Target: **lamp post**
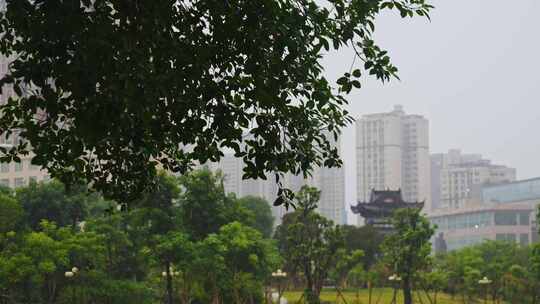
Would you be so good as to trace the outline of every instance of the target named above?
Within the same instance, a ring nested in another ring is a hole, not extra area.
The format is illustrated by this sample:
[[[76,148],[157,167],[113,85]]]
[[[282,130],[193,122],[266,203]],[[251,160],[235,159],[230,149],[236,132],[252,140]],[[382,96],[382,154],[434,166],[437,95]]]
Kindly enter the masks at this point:
[[[396,304],[397,298],[397,289],[398,285],[401,281],[401,277],[400,277],[396,274],[392,274],[388,279],[391,283],[392,281],[393,289],[393,295],[392,304]]]
[[[76,267],[72,267],[71,271],[66,271],[64,275],[69,280],[74,280],[77,275],[78,277],[79,273],[79,269]],[[75,285],[75,281],[74,284],[72,286],[72,302],[74,303],[78,302],[76,300],[76,294]]]
[[[489,284],[490,284],[493,282],[486,277],[485,275],[483,278],[478,281],[479,284],[485,286],[484,291],[485,296],[484,299],[484,303],[487,304],[487,300],[488,288]]]
[[[167,271],[162,272],[162,276],[165,280],[166,281],[167,299],[167,304],[171,304],[173,303],[172,284],[173,277],[181,275],[178,271],[174,271],[173,267],[171,266],[170,266]]]
[[[281,300],[282,294],[285,288],[286,287],[282,285],[282,281],[287,277],[287,273],[282,271],[283,270],[279,269],[275,272],[272,272],[272,276],[277,282],[277,287],[278,295],[277,300],[278,304],[282,301]]]

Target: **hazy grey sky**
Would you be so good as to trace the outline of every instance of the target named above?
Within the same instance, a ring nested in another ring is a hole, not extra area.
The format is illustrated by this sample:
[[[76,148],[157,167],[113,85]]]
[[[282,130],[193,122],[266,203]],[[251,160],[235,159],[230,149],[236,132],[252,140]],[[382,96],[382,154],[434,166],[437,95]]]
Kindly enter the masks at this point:
[[[423,18],[401,19],[396,13],[380,15],[376,23],[376,39],[380,46],[387,49],[398,68],[401,80],[382,85],[373,80],[364,81],[364,87],[349,96],[350,110],[355,117],[367,113],[390,111],[394,104],[402,104],[406,112],[425,115],[430,121],[430,152],[442,152],[452,148],[460,148],[465,152],[482,154],[496,163],[516,167],[519,179],[540,176],[540,139],[536,136],[540,127],[540,0],[434,0],[435,9],[431,15],[431,23]],[[356,200],[355,144],[354,126],[345,130],[343,141],[343,156],[346,168],[346,196],[348,205]],[[328,78],[334,78],[349,67],[352,59],[352,52],[328,55],[325,61]]]

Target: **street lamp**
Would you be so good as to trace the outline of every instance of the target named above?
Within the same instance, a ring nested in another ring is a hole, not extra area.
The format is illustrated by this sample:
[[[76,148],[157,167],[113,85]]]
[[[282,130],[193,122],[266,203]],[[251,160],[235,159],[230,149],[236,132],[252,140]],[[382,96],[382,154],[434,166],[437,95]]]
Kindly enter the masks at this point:
[[[173,272],[172,270],[170,273],[171,277],[178,276],[181,274],[177,271]],[[165,277],[167,276],[167,273],[166,272],[162,272],[162,276]]]
[[[172,304],[173,299],[172,288],[172,283],[173,277],[176,277],[180,275],[180,271],[174,271],[174,269],[171,265],[168,269],[168,274],[166,271],[162,272],[162,277],[165,279],[166,283],[167,302],[168,304]]]
[[[397,289],[398,285],[401,280],[401,276],[400,278],[397,274],[392,274],[388,279],[389,281],[393,283],[393,290],[394,288],[393,295],[392,304],[395,304],[397,300]]]
[[[79,273],[79,269],[76,267],[72,267],[71,271],[66,271],[65,274],[64,274],[67,279],[74,279]],[[75,303],[76,303],[76,297],[75,282],[72,286],[72,302]]]
[[[487,293],[489,284],[490,284],[493,282],[490,280],[485,276],[477,282],[480,283],[478,284],[485,286],[485,292],[484,303],[487,304]]]
[[[277,298],[277,303],[280,303],[282,295],[282,292],[283,294],[285,288],[284,284],[281,284],[287,276],[287,273],[282,271],[283,270],[279,269],[275,272],[272,272],[272,276],[277,282],[277,289],[278,293]]]

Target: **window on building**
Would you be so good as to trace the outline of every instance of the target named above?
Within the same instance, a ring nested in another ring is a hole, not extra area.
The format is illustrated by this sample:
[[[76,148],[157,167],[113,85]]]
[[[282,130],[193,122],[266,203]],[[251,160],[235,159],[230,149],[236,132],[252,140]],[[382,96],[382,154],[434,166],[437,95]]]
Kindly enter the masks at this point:
[[[25,184],[24,178],[15,178],[14,181],[14,187],[16,188],[24,186]]]
[[[8,179],[1,179],[0,181],[0,185],[7,187],[11,186],[10,185],[10,180]]]
[[[14,168],[15,172],[19,172],[23,170],[23,163],[21,162],[15,162],[14,164]]]
[[[0,172],[5,173],[9,172],[9,163],[1,163],[0,166]]]
[[[530,224],[529,213],[528,211],[522,211],[518,213],[519,215],[519,225],[526,226],[528,226]]]
[[[500,226],[513,226],[518,224],[517,215],[517,213],[513,211],[497,211],[495,214],[495,225]]]

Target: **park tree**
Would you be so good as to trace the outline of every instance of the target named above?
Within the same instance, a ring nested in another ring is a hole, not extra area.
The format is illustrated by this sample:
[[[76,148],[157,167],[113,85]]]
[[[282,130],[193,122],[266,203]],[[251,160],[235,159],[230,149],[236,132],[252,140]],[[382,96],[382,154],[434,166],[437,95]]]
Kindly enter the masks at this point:
[[[514,264],[508,269],[504,275],[504,282],[502,294],[503,294],[505,300],[511,303],[515,303],[525,299],[530,300],[527,302],[533,302],[532,298],[530,299],[526,299],[531,296],[530,292],[529,287],[530,282],[528,282],[531,278],[529,275],[528,270],[523,266]]]
[[[19,155],[34,152],[33,164],[44,167],[52,176],[68,184],[76,180],[85,180],[103,193],[121,202],[131,201],[147,188],[154,185],[157,165],[174,172],[186,172],[195,162],[218,161],[223,155],[222,148],[228,147],[245,160],[245,178],[265,178],[265,174],[300,173],[309,174],[315,166],[340,166],[341,161],[331,141],[352,119],[346,109],[345,94],[361,86],[360,79],[365,73],[385,82],[398,73],[386,51],[377,46],[373,38],[375,17],[385,10],[396,10],[403,17],[426,16],[432,7],[424,0],[344,0],[322,1],[310,0],[256,1],[158,1],[88,0],[75,1],[7,0],[6,11],[0,14],[0,54],[12,59],[7,74],[0,81],[0,87],[12,86],[15,93],[1,109],[0,130],[24,139],[11,148],[2,147],[4,161],[19,160]],[[324,77],[322,63],[325,54],[346,47],[353,48],[352,67],[334,83]],[[291,191],[281,191],[277,203],[287,203]]]
[[[364,252],[361,250],[355,250],[349,254],[345,249],[340,249],[337,254],[339,258],[334,268],[331,272],[331,276],[332,276],[336,284],[340,288],[347,288],[347,280],[349,277],[349,275],[356,267],[361,266],[364,258]]]
[[[538,296],[540,295],[539,286],[540,288],[540,243],[535,243],[537,244],[532,245],[532,249],[529,264],[530,265],[531,289],[535,292],[532,292],[532,302],[536,304],[538,300]]]
[[[15,193],[14,192],[13,189],[9,187],[4,185],[0,185],[0,194],[11,196]]]
[[[263,288],[262,284],[278,266],[279,258],[277,251],[272,241],[264,239],[259,231],[238,222],[234,222],[226,225],[221,228],[217,236],[222,245],[225,249],[223,257],[225,262],[226,272],[226,283],[220,286],[222,294],[232,300],[231,302],[240,304],[260,302]]]
[[[230,222],[237,221],[244,223],[253,223],[253,218],[246,208],[243,208],[233,195],[226,195],[223,185],[223,178],[219,173],[215,174],[205,167],[205,169],[194,171],[179,178],[179,184],[182,189],[181,193],[178,199],[178,203],[180,211],[180,221],[183,227],[193,240],[200,241],[212,233],[217,233],[221,227]]]
[[[483,263],[481,265],[480,270],[483,276],[487,276],[491,281],[490,288],[492,301],[499,301],[503,295],[505,282],[505,274],[508,273],[513,265],[518,265],[522,263],[526,263],[527,258],[520,255],[520,250],[516,244],[512,242],[498,241],[491,241],[487,240],[476,246],[477,253]],[[521,256],[525,261],[518,261]]]
[[[220,286],[224,286],[226,283],[226,278],[225,280],[227,270],[225,258],[226,252],[226,248],[222,244],[217,234],[213,233],[197,243],[196,252],[198,253],[194,262],[195,268],[194,275],[202,286],[205,292],[199,296],[203,301],[201,302],[214,304],[223,303]]]
[[[315,211],[317,203],[320,197],[320,192],[315,188],[304,185],[296,195],[296,202],[297,208],[292,215],[285,232],[285,236],[286,244],[282,247],[283,251],[282,254],[296,273],[300,273],[304,276],[306,285],[304,295],[306,302],[312,304],[320,303],[320,293],[323,286],[324,280],[328,278],[329,272],[335,267],[338,262],[340,249],[345,249],[343,233],[340,227],[335,225]]]
[[[189,304],[192,298],[193,281],[190,277],[190,272],[193,271],[192,262],[195,256],[195,244],[191,242],[188,235],[182,232],[170,232],[166,234],[154,236],[154,249],[150,252],[155,258],[160,269],[163,269],[163,273],[166,281],[166,295],[167,299],[166,303],[171,304],[175,302],[173,294],[180,294],[180,300],[182,304]],[[180,289],[177,293],[173,289],[173,275],[180,283]]]
[[[4,293],[0,295],[10,303],[56,303],[71,285],[64,276],[65,271],[70,270],[75,266],[82,272],[90,272],[102,265],[103,249],[99,235],[92,233],[79,234],[66,227],[59,227],[50,222],[42,221],[39,232],[31,231],[27,233],[22,232],[12,233],[4,242],[4,247],[0,254],[0,290]]]
[[[415,208],[405,208],[396,210],[393,216],[392,221],[395,232],[387,236],[382,245],[382,250],[389,267],[394,270],[396,274],[402,278],[402,284],[404,299],[404,304],[412,304],[412,284],[418,272],[428,266],[431,250],[430,238],[434,233],[434,229],[426,218],[420,214],[420,210]]]
[[[251,217],[254,221],[249,225],[251,226],[259,231],[266,238],[270,238],[272,234],[274,222],[274,218],[269,202],[264,199],[259,197],[250,196],[246,196],[239,199],[239,205],[247,210],[251,213]]]
[[[377,229],[370,225],[366,225],[361,227],[349,225],[344,225],[343,229],[345,237],[345,242],[348,253],[357,250],[362,250],[364,254],[363,262],[364,270],[370,269],[377,261],[381,255],[381,251],[380,246],[384,239],[384,235],[380,233]]]
[[[9,231],[13,231],[18,230],[17,228],[22,225],[22,221],[24,214],[23,209],[19,202],[14,197],[4,194],[0,193],[0,234],[5,233]]]
[[[138,208],[133,208],[127,215],[129,225],[124,229],[131,230],[137,235],[135,242],[153,258],[156,265],[165,275],[166,304],[170,304],[174,303],[173,277],[174,273],[173,266],[175,261],[179,261],[183,258],[189,259],[191,254],[191,243],[188,242],[189,236],[181,230],[181,223],[180,210],[177,202],[180,197],[180,184],[177,178],[162,171],[158,174],[156,186],[143,194],[134,204]],[[183,297],[189,297],[189,295],[183,295]]]
[[[160,172],[157,177],[156,186],[143,194],[139,199],[132,204],[138,208],[133,208],[129,214],[130,222],[141,229],[140,233],[144,234],[149,241],[153,236],[158,235],[165,234],[180,227],[181,223],[177,202],[180,197],[180,185],[177,178],[170,175],[164,172]]]
[[[105,263],[103,271],[106,276],[110,279],[120,281],[130,279],[137,281],[143,281],[147,276],[150,263],[148,252],[144,251],[147,235],[141,232],[142,228],[131,224],[130,217],[128,214],[119,212],[106,215],[91,219],[85,224],[85,232],[91,232],[101,235],[104,249]]]
[[[448,270],[448,280],[449,286],[448,290],[453,296],[458,294],[462,297],[462,301],[466,303],[471,300],[478,290],[477,281],[474,281],[477,274],[481,275],[480,270],[483,262],[478,253],[477,249],[474,247],[467,247],[457,251],[453,251],[447,254],[444,258],[442,267]]]
[[[17,189],[16,194],[16,199],[19,200],[25,212],[26,217],[25,222],[31,229],[35,230],[39,228],[42,220],[54,221],[58,226],[70,226],[75,229],[76,224],[86,218],[88,205],[93,201],[98,199],[97,197],[89,194],[86,187],[79,184],[66,189],[65,185],[58,181],[52,181],[45,183],[31,183],[29,186]]]
[[[443,291],[448,285],[448,272],[445,270],[438,267],[435,267],[428,271],[420,273],[419,280],[419,284],[424,292],[430,304],[437,304],[438,298],[439,293]]]

